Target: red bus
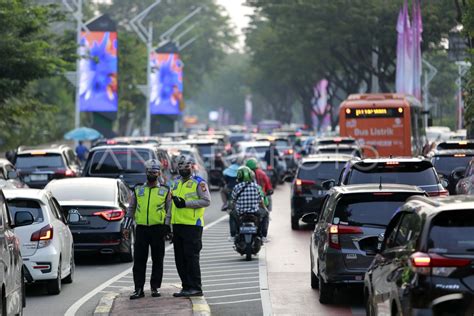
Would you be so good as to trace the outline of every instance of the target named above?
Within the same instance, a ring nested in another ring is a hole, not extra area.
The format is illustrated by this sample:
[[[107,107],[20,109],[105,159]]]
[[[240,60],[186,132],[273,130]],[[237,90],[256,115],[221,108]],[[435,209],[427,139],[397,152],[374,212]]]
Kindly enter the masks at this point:
[[[364,157],[389,156],[414,156],[421,155],[426,138],[424,122],[422,115],[422,105],[417,99],[412,96],[400,94],[355,94],[350,96],[340,105],[340,113],[339,120],[341,136],[350,137],[357,139],[364,150]]]

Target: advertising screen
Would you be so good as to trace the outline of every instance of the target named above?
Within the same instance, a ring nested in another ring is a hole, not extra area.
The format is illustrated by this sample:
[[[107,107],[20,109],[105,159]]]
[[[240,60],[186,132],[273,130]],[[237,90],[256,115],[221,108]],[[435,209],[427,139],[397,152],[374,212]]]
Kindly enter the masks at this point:
[[[79,100],[81,112],[116,112],[118,107],[118,99],[117,90],[118,86],[117,77],[118,60],[117,55],[117,32],[84,32],[81,34],[80,51],[81,56],[79,70]]]
[[[181,114],[180,107],[183,101],[183,64],[178,54],[170,53],[159,53],[153,52],[150,57],[151,68],[150,81],[151,86],[150,97],[150,110],[151,114],[163,114],[174,115]]]

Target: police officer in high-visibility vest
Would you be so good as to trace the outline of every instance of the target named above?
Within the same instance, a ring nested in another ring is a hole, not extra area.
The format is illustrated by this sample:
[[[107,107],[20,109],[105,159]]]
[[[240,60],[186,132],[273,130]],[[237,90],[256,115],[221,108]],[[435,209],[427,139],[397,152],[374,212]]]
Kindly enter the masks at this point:
[[[176,265],[182,284],[182,290],[172,295],[176,297],[202,296],[202,290],[200,264],[200,252],[202,248],[202,237],[204,222],[204,215],[205,207],[209,207],[211,200],[207,183],[200,177],[193,175],[194,165],[194,160],[181,156],[178,162],[178,171],[180,176],[175,182],[172,189],[172,197],[173,201],[172,210],[173,238]]]
[[[151,248],[152,266],[152,270],[150,282],[152,297],[159,297],[163,274],[163,265],[165,250],[165,239],[171,236],[170,222],[171,220],[171,199],[170,188],[162,184],[158,180],[161,175],[161,163],[157,160],[153,159],[145,162],[145,166],[147,181],[145,184],[136,186],[132,195],[127,213],[125,224],[128,229],[132,220],[136,222],[133,274],[135,289],[129,299],[136,299],[144,297],[144,286],[145,282],[149,248]],[[128,230],[126,235],[130,235]]]

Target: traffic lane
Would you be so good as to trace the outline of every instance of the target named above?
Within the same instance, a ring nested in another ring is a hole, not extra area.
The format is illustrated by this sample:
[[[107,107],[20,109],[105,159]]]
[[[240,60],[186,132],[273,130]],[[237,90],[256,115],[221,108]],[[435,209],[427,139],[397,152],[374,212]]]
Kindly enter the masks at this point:
[[[205,223],[211,223],[226,214],[220,210],[222,205],[222,201],[220,197],[220,193],[217,191],[211,191],[211,205],[205,210],[204,220]],[[101,298],[109,289],[105,289],[104,291],[99,293],[88,300],[80,307],[76,314],[77,315],[92,315],[95,309]],[[81,295],[76,297],[76,300],[81,298],[96,288],[100,286],[112,278],[130,268],[134,264],[130,263],[122,269],[111,275],[110,274],[105,278],[100,278],[100,282],[96,282],[94,287],[88,287],[90,289]],[[171,263],[171,265],[174,265],[174,260],[170,260],[165,254],[165,262]],[[170,282],[174,283],[174,280],[165,280],[164,278],[163,282]],[[67,306],[71,306],[75,301],[69,305]],[[148,280],[147,278],[146,284],[148,284]]]
[[[23,313],[27,316],[46,315],[64,315],[69,306],[75,303],[78,298],[86,295],[89,291],[108,279],[125,270],[132,265],[129,263],[121,263],[116,257],[110,256],[80,256],[76,258],[76,266],[74,282],[71,284],[63,284],[61,293],[58,295],[48,295],[44,285],[40,284],[32,284],[26,287],[26,307]]]
[[[278,187],[273,196],[273,209],[271,216],[269,231],[270,242],[266,244],[266,255],[269,287],[273,314],[347,315],[364,315],[362,288],[358,289],[342,290],[336,294],[338,304],[332,305],[323,305],[318,302],[318,291],[311,288],[310,283],[310,255],[309,250],[311,234],[314,228],[301,223],[300,230],[292,231],[291,226],[290,188],[288,184]]]

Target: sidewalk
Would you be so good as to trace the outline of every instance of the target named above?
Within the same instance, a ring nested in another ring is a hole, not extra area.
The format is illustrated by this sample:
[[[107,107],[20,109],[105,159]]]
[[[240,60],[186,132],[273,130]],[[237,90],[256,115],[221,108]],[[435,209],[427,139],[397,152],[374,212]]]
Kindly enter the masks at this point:
[[[164,284],[160,290],[161,296],[157,298],[151,297],[150,290],[145,290],[145,297],[137,300],[130,300],[129,295],[133,292],[133,288],[124,288],[117,292],[105,294],[100,301],[94,312],[94,316],[107,316],[112,315],[116,316],[143,315],[169,315],[188,316],[192,315],[199,316],[205,316],[210,315],[210,310],[204,297],[188,298],[174,298],[171,294],[180,290],[171,284]]]

